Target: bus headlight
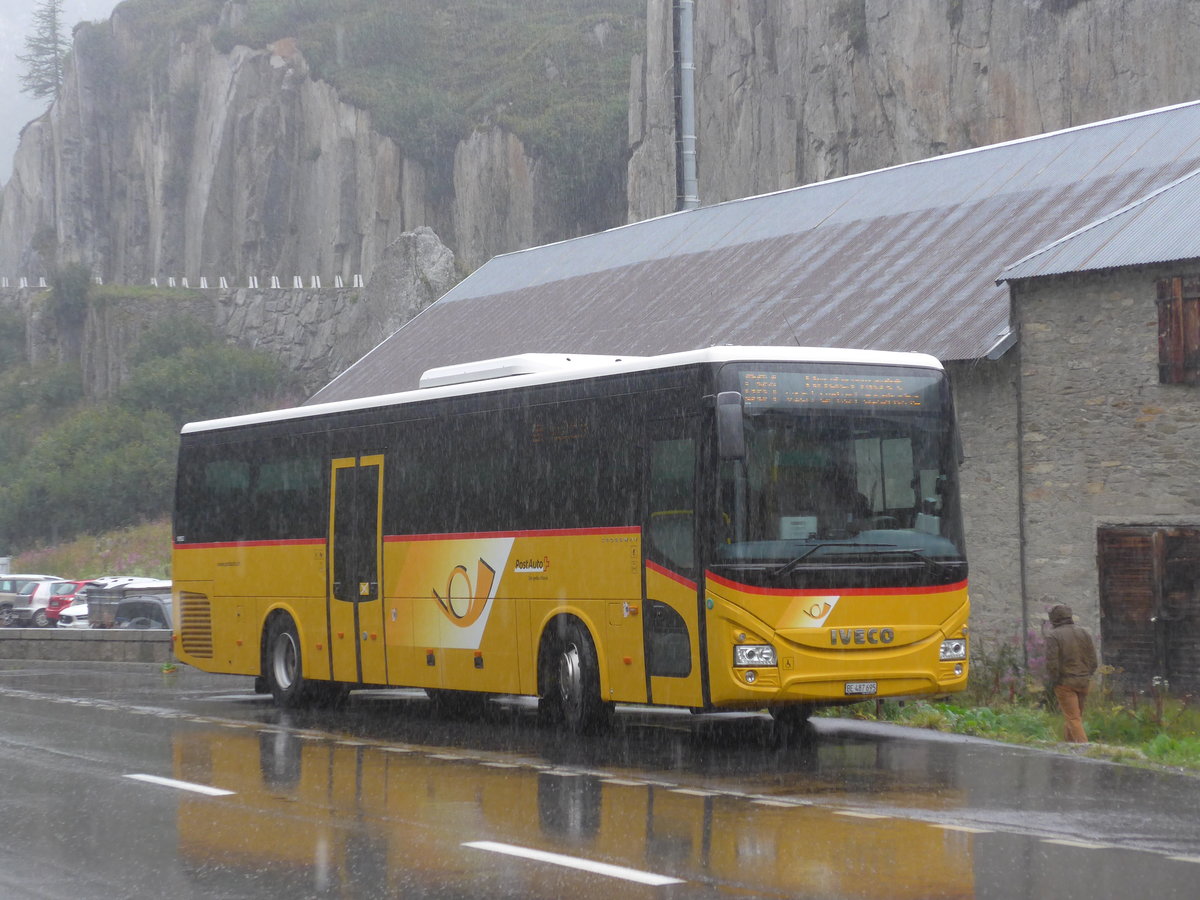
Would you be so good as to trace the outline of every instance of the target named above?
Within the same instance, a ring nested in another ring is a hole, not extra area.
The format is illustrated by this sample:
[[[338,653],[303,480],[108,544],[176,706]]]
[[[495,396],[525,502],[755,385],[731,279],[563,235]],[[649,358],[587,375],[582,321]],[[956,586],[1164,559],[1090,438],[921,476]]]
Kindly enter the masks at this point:
[[[777,655],[774,647],[770,645],[735,645],[734,650],[734,667],[772,667],[777,665]]]
[[[942,661],[965,660],[967,656],[967,643],[965,639],[960,638],[943,641],[941,645],[939,658]]]

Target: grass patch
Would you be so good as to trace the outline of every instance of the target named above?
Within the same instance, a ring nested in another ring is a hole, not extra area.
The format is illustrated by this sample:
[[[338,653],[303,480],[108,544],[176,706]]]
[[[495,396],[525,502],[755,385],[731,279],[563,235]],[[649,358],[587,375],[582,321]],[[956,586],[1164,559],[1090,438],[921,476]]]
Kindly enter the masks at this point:
[[[825,710],[822,715],[833,717],[849,715],[857,718],[980,737],[1008,743],[1041,746],[1061,744],[1064,724],[1052,693],[1043,686],[1043,641],[1036,629],[1025,636],[1024,647],[1018,638],[974,646],[968,689],[950,701],[868,701],[851,706]],[[1082,752],[1085,756],[1127,764],[1166,766],[1200,774],[1200,707],[1192,696],[1173,697],[1152,687],[1146,692],[1119,696],[1107,690],[1103,669],[1088,698],[1083,724],[1091,742]]]

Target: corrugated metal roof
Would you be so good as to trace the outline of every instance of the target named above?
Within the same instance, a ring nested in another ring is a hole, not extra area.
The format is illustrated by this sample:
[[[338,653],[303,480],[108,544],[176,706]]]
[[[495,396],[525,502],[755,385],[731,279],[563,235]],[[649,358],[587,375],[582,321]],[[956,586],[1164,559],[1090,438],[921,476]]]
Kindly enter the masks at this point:
[[[1195,224],[1200,203],[1200,168],[1174,182],[1037,251],[1005,269],[999,281],[1055,274],[1087,271],[1200,257],[1200,232]]]
[[[1103,244],[1108,266],[1138,260],[1153,248],[1155,231],[1147,226],[1125,243],[1115,238],[1137,216],[1164,226],[1178,258],[1200,255],[1200,237],[1180,225],[1193,217],[1199,180],[1187,178],[1200,167],[1200,103],[1192,103],[671,215],[494,258],[327,386],[309,402],[324,402],[412,389],[427,368],[525,352],[653,355],[719,344],[803,345],[922,351],[944,360],[981,358],[1009,331],[1008,291],[998,280],[1012,262],[1056,255],[1064,266],[1085,258],[1084,236]]]

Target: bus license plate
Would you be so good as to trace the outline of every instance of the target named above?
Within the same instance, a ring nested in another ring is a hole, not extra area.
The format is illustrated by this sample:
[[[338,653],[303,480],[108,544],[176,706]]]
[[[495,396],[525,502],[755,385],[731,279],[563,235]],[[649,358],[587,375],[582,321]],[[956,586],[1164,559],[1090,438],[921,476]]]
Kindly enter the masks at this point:
[[[877,693],[877,682],[873,681],[867,682],[849,682],[845,683],[845,695],[872,695]]]

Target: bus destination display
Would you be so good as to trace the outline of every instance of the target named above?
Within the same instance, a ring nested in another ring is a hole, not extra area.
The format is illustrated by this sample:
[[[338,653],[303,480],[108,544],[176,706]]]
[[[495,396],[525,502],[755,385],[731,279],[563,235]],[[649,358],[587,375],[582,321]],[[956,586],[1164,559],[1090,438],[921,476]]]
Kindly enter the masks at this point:
[[[928,377],[882,373],[877,374],[769,372],[742,372],[742,394],[745,407],[788,407],[906,409],[913,410],[922,408],[926,402],[925,394],[935,383]]]

